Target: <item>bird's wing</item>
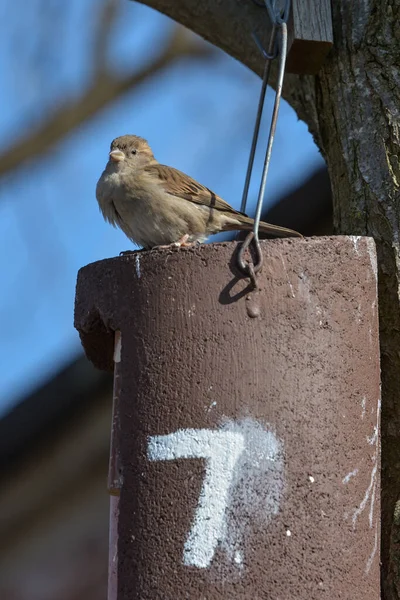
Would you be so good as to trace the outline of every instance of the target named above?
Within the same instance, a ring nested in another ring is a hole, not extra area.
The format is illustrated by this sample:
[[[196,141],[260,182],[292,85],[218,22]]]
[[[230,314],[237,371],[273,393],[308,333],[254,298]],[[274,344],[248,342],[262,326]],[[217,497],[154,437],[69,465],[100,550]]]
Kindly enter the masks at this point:
[[[145,171],[155,178],[158,178],[160,184],[168,194],[181,198],[194,203],[216,209],[223,212],[227,212],[241,215],[245,214],[236,210],[213,192],[189,176],[182,172],[171,167],[157,163],[145,167]]]

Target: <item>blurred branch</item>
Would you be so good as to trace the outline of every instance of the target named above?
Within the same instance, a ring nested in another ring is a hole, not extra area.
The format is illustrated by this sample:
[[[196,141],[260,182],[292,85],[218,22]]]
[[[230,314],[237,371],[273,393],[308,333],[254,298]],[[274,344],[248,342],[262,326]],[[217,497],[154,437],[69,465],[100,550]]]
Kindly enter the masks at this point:
[[[35,130],[0,153],[0,176],[16,168],[29,159],[37,158],[47,151],[75,128],[94,116],[129,90],[141,84],[151,77],[159,73],[179,59],[186,57],[204,57],[209,55],[212,51],[206,46],[196,40],[181,28],[177,27],[172,35],[164,52],[151,63],[139,71],[125,76],[118,77],[103,64],[103,68],[95,72],[95,77],[92,83],[81,96],[62,105]],[[108,29],[103,27],[98,27],[104,31]]]
[[[107,69],[107,52],[109,45],[109,40],[112,30],[115,21],[118,13],[118,0],[105,0],[100,12],[96,28],[94,44],[94,72],[97,74]]]

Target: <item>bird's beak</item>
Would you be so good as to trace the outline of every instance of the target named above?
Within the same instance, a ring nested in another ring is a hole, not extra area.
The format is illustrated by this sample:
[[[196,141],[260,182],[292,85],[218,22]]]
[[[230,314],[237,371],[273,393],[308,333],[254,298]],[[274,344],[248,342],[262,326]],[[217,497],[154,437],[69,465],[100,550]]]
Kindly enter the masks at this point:
[[[124,160],[125,158],[125,157],[124,153],[120,150],[114,150],[109,153],[109,155],[110,159],[114,162],[119,162]]]

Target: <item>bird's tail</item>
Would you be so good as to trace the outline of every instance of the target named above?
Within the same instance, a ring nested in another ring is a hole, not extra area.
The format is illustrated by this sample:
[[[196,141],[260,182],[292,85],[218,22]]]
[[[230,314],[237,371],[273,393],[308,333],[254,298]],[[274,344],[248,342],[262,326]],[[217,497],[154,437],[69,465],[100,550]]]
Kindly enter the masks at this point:
[[[300,233],[294,230],[260,221],[259,228],[259,232],[264,233],[270,235],[281,237],[303,237]],[[226,223],[224,229],[227,230],[240,230],[249,231],[253,228],[254,224],[254,219],[248,217],[244,215],[240,215],[235,219],[235,223]]]

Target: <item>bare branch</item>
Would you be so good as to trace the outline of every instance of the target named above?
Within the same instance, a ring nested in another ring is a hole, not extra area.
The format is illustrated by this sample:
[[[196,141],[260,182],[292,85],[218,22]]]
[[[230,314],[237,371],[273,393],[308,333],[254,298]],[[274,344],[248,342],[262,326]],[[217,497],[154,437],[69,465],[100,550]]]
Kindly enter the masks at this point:
[[[124,77],[117,77],[111,72],[107,70],[99,72],[90,87],[77,100],[72,100],[61,106],[40,126],[34,131],[11,146],[0,155],[0,176],[16,168],[29,159],[36,158],[43,154],[75,128],[94,116],[129,90],[139,85],[183,57],[204,57],[209,55],[211,50],[188,35],[180,28],[176,28],[165,51],[150,64],[140,71]]]
[[[107,69],[107,53],[111,31],[118,13],[118,0],[104,0],[103,6],[101,7],[96,28],[94,42],[94,72],[97,74]]]

